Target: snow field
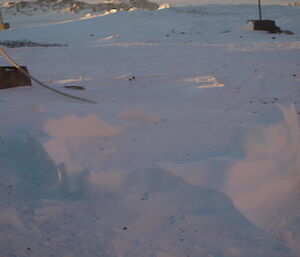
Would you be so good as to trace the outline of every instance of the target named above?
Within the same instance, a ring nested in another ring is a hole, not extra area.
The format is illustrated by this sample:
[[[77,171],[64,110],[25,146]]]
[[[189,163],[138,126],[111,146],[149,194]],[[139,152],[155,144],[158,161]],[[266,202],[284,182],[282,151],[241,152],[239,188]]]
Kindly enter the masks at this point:
[[[85,87],[85,91],[71,91],[76,95],[96,100],[99,104],[82,104],[47,91],[36,86],[0,91],[0,173],[1,211],[0,256],[155,256],[159,257],[206,256],[214,257],[249,256],[299,256],[299,250],[299,134],[299,30],[297,26],[298,8],[270,6],[270,14],[279,20],[281,26],[294,32],[293,36],[267,34],[243,29],[245,21],[255,15],[251,6],[209,6],[191,8],[178,8],[154,12],[135,11],[52,25],[22,28],[1,32],[0,36],[10,40],[27,38],[39,42],[68,44],[68,47],[50,48],[29,48],[5,49],[19,64],[26,65],[34,76],[59,89],[66,85],[79,85]]]

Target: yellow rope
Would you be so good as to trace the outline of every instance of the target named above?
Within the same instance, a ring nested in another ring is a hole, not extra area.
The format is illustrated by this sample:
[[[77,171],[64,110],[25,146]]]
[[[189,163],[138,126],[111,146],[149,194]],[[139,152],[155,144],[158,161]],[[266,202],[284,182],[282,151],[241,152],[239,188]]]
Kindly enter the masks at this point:
[[[0,53],[15,67],[23,74],[45,88],[50,90],[61,95],[75,99],[81,101],[90,103],[97,104],[95,101],[79,97],[68,94],[56,89],[50,87],[38,80],[32,76],[18,65],[10,58],[4,50],[0,47]]]

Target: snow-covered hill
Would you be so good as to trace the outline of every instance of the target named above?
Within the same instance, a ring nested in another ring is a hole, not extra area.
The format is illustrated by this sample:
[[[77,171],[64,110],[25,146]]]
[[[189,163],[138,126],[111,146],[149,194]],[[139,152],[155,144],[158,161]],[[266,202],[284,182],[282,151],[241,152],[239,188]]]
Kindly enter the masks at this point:
[[[110,15],[77,13],[36,13],[31,16],[21,14],[4,16],[11,24],[11,30],[0,31],[0,42],[9,40],[21,44],[16,48],[2,47],[20,65],[26,65],[31,74],[53,88],[98,102],[94,104],[85,103],[56,94],[38,86],[13,88],[0,91],[0,256],[129,257],[135,256],[172,257],[299,257],[300,223],[299,189],[300,145],[299,115],[300,111],[300,30],[299,25],[300,9],[296,6],[269,6],[262,9],[267,19],[274,19],[280,28],[292,31],[294,35],[265,33],[250,30],[245,21],[257,17],[257,7],[252,5],[200,6],[147,11],[143,10],[114,12]],[[71,90],[64,86],[80,86],[82,90]],[[9,65],[4,58],[0,57],[1,65]]]
[[[2,4],[2,9],[5,15],[11,15],[23,14],[28,15],[33,15],[37,13],[44,13],[55,12],[59,13],[63,12],[78,13],[97,13],[112,10],[110,9],[121,10],[129,10],[133,8],[138,8],[152,10],[158,9],[159,5],[155,3],[145,0],[109,1],[101,3],[93,4],[88,3],[74,0],[39,0],[35,1],[27,1],[7,2],[4,4]]]

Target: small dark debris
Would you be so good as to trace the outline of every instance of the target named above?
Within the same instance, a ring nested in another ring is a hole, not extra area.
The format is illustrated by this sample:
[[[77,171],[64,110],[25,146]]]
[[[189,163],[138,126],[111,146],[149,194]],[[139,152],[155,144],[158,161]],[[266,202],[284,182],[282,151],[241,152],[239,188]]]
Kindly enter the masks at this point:
[[[272,37],[272,39],[276,39],[276,37]]]
[[[181,242],[185,240],[183,239],[182,237],[180,240]]]
[[[29,246],[27,249],[28,251],[32,249],[30,248]]]
[[[296,77],[296,74],[293,74],[293,77]]]
[[[280,100],[278,98],[274,98],[275,102],[276,101]]]
[[[253,103],[253,101],[249,101],[249,103]]]
[[[166,37],[169,37],[171,35],[167,34],[166,33]]]
[[[64,88],[75,90],[85,90],[85,88],[80,86],[75,86],[72,85],[68,86],[64,86]]]
[[[131,76],[127,79],[130,81],[132,81],[136,79],[136,77],[135,76]]]
[[[90,34],[91,37],[95,36],[93,35],[95,34]]]
[[[127,230],[127,227],[123,227],[123,230]]]
[[[292,35],[295,34],[291,31],[287,30],[283,30],[282,33],[289,35]]]
[[[69,46],[66,44],[61,45],[63,44],[52,43],[54,44],[48,43],[40,43],[27,40],[21,40],[13,41],[7,40],[5,41],[0,41],[0,45],[5,46],[11,48],[28,47],[60,47]]]

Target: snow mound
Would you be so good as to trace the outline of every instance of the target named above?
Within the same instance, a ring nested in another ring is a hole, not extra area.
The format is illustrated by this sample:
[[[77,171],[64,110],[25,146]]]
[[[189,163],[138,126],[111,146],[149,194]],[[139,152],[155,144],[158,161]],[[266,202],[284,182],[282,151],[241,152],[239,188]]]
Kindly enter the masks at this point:
[[[203,76],[201,77],[195,77],[183,79],[182,81],[186,83],[193,83],[200,84],[196,87],[200,89],[215,88],[225,87],[225,85],[224,84],[219,82],[217,78],[214,76]]]
[[[226,187],[229,194],[234,195],[240,199],[236,201],[242,205],[242,203],[254,201],[252,197],[256,198],[256,203],[259,204],[256,196],[251,193],[255,191],[260,196],[261,206],[256,206],[255,210],[256,214],[260,208],[267,202],[272,203],[272,201],[282,203],[287,193],[294,188],[289,184],[295,182],[300,176],[298,167],[300,166],[300,146],[298,137],[300,131],[295,107],[285,108],[279,105],[274,111],[274,107],[266,109],[260,113],[256,127],[239,130],[235,134],[242,134],[241,140],[238,144],[244,152],[244,158],[232,166],[228,174],[228,181]],[[253,202],[250,204],[253,209]]]
[[[36,199],[45,197],[49,198],[56,197],[60,193],[59,172],[58,168],[55,164],[49,157],[40,143],[36,138],[38,136],[28,132],[27,128],[23,128],[12,133],[11,135],[4,138],[0,138],[0,156],[6,160],[4,163],[8,163],[3,168],[2,175],[5,179],[6,172],[9,172],[6,180],[10,181],[11,188],[14,184],[19,184],[19,190],[23,191],[27,195]]]
[[[144,254],[148,256],[171,256],[178,257],[187,255],[192,256],[222,256],[226,257],[241,256],[249,257],[254,255],[259,257],[270,256],[278,257],[285,256],[291,256],[284,247],[251,224],[234,206],[229,198],[222,193],[214,190],[190,185],[183,180],[160,169],[147,169],[129,173],[116,171],[110,175],[95,173],[86,180],[86,193],[88,197],[83,201],[76,198],[71,201],[64,198],[53,200],[48,198],[40,199],[31,199],[30,205],[25,207],[18,200],[15,207],[1,211],[1,219],[6,225],[1,227],[2,231],[0,235],[0,253],[4,256],[12,256],[27,251],[32,251],[31,256],[43,256],[53,252],[58,252],[63,256],[71,255],[76,257],[101,255],[106,256],[140,256]],[[11,238],[17,238],[19,243],[11,247]],[[27,214],[20,217],[19,208]]]
[[[94,141],[100,140],[105,137],[110,137],[115,136],[121,133],[122,129],[111,125],[95,115],[91,114],[83,118],[78,117],[74,114],[70,114],[59,119],[49,119],[44,126],[44,131],[48,134],[50,138],[44,142],[43,147],[51,159],[55,164],[60,166],[60,177],[61,183],[64,183],[64,189],[69,193],[77,193],[82,191],[82,181],[87,174],[88,171],[83,167],[81,163],[77,162],[73,155],[80,154],[82,158],[88,158],[89,153],[87,152],[80,151],[80,148]]]
[[[160,118],[155,114],[154,113],[145,111],[141,109],[131,108],[121,110],[118,114],[117,117],[121,119],[135,120],[142,121],[147,121],[151,122],[156,123],[160,122]]]
[[[280,230],[274,222],[270,224],[272,220],[282,217],[282,205],[289,209],[294,209],[291,203],[288,208],[285,203],[291,199],[296,199],[296,193],[299,189],[300,146],[299,139],[300,130],[295,105],[288,108],[278,105],[262,110],[258,118],[256,126],[251,128],[239,127],[232,132],[232,153],[228,156],[223,156],[216,158],[206,159],[202,161],[187,164],[165,163],[161,164],[162,167],[192,184],[200,186],[205,186],[220,190],[228,194],[238,208],[252,221],[256,224],[278,232]],[[288,216],[289,223],[295,224],[295,220],[299,219],[299,214],[294,214],[293,218],[286,208],[285,212]]]
[[[73,174],[74,159],[69,159],[74,148],[84,149],[81,142],[89,142],[98,138],[111,137],[121,133],[121,129],[113,126],[94,115],[81,118],[74,115],[69,115],[62,118],[47,120],[44,130],[52,137],[43,144],[37,138],[40,134],[30,134],[28,129],[14,133],[9,137],[0,140],[0,156],[7,161],[10,173],[15,176],[14,190],[16,190],[14,205],[1,211],[0,253],[4,256],[12,256],[33,249],[32,256],[45,256],[48,251],[54,249],[66,257],[71,251],[73,256],[92,256],[96,253],[106,256],[116,256],[121,253],[125,256],[140,256],[144,254],[155,256],[170,256],[179,257],[188,254],[192,256],[239,256],[244,252],[243,256],[249,257],[254,255],[259,257],[270,256],[278,257],[285,256],[292,256],[287,249],[250,223],[235,207],[230,199],[224,193],[209,188],[192,185],[179,177],[158,168],[144,169],[131,172],[124,170],[112,170],[107,172],[82,170],[78,173]],[[17,238],[20,243],[11,247],[11,238]],[[64,150],[59,159],[57,155],[61,148]],[[66,168],[60,166],[63,161]],[[64,247],[67,243],[73,247]],[[85,231],[80,230],[84,225]]]
[[[93,79],[91,78],[77,77],[73,77],[75,78],[72,78],[60,80],[55,81],[55,82],[60,84],[64,84],[75,83],[73,82],[78,83],[84,81],[88,81]]]
[[[104,217],[109,224],[115,215],[119,216],[118,221],[113,224],[112,228],[114,235],[110,247],[112,252],[123,252],[127,256],[137,256],[151,252],[155,249],[155,256],[183,256],[186,252],[193,256],[199,256],[199,254],[217,256],[234,256],[232,252],[240,253],[246,248],[252,249],[252,244],[260,244],[261,251],[257,256],[265,256],[269,254],[276,256],[281,254],[280,246],[273,242],[250,223],[235,208],[230,199],[220,192],[210,189],[193,186],[161,169],[146,169],[133,172],[117,171],[108,174],[95,173],[89,177],[89,193],[101,201],[102,195],[112,203],[105,207],[110,213],[110,217]],[[215,244],[210,238],[219,237],[220,243],[226,238],[227,244]],[[240,234],[245,229],[249,230],[247,235]],[[253,238],[258,238],[262,241],[253,243]],[[237,234],[245,238],[241,240]],[[145,245],[152,246],[144,249]]]

